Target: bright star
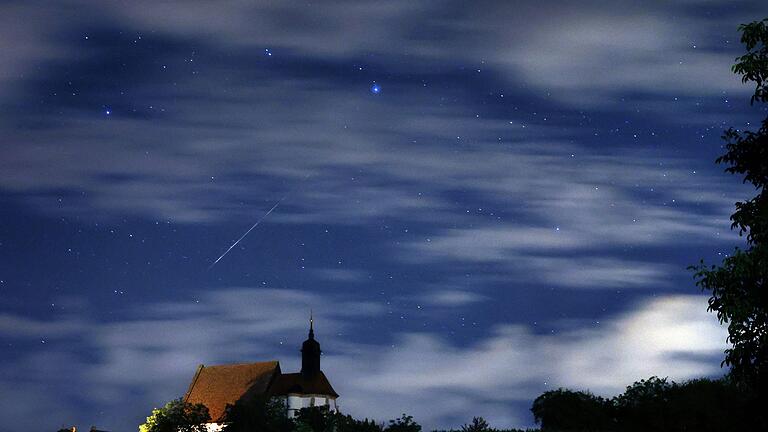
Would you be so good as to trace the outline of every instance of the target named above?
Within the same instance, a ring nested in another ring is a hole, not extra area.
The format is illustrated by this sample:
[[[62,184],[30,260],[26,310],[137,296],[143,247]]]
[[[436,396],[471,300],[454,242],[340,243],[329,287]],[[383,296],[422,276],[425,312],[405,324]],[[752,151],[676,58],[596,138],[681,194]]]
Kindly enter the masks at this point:
[[[106,115],[111,115],[111,110],[107,109],[105,112]]]
[[[375,94],[379,94],[381,92],[381,88],[378,84],[374,83],[370,88],[371,93]]]

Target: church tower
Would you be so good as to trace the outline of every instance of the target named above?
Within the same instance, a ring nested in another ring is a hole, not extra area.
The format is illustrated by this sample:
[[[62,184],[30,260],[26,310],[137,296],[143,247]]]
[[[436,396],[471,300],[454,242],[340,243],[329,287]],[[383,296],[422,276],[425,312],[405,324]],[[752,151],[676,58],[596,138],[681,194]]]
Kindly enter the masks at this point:
[[[314,338],[313,321],[312,314],[310,317],[310,328],[307,340],[303,342],[301,350],[302,356],[302,363],[301,374],[306,379],[310,379],[320,373],[320,360],[321,352],[320,345]]]
[[[284,403],[289,418],[294,418],[301,409],[313,407],[317,407],[335,412],[339,410],[337,402],[339,395],[333,388],[320,367],[321,347],[314,337],[313,318],[310,314],[310,326],[307,340],[303,342],[301,350],[302,360],[301,372],[283,373],[278,361],[209,366],[200,365],[184,398],[185,402],[202,403],[208,407],[213,423],[208,423],[208,432],[220,432],[227,421],[228,406],[239,404],[247,406],[257,400],[256,396],[261,395],[280,398]]]

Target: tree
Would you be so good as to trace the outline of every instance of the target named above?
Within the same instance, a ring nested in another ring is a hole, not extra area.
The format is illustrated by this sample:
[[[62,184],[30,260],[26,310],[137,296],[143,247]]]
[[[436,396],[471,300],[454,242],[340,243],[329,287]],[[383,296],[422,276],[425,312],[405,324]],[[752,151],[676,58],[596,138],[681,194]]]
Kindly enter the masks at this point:
[[[473,417],[471,424],[466,425],[466,424],[461,427],[461,432],[488,432],[492,430],[486,420],[482,417]]]
[[[562,389],[546,392],[535,400],[533,410],[536,421],[541,423],[543,432],[556,431],[673,432],[739,432],[766,429],[755,423],[754,409],[746,406],[751,397],[727,376],[716,380],[704,378],[695,379],[680,383],[671,382],[664,378],[653,377],[635,382],[614,398],[607,400],[586,393]]]
[[[360,420],[355,419],[349,415],[343,415],[339,413],[335,413],[333,422],[334,428],[334,432],[382,432],[382,427],[373,421],[368,419]]]
[[[153,410],[151,415],[147,418],[145,423],[139,426],[139,432],[207,432],[206,423],[210,422],[211,418],[207,407],[202,404],[193,404],[185,402],[180,398],[170,401],[162,408],[157,408]]]
[[[234,405],[228,405],[225,413],[226,424],[223,430],[227,432],[247,432],[256,430],[264,432],[289,432],[293,431],[295,425],[293,421],[287,417],[285,402],[277,398],[262,397],[258,397],[248,403],[237,403]]]
[[[731,431],[738,432],[750,430],[759,430],[751,424],[745,405],[748,395],[736,387],[728,377],[714,380],[705,378],[694,379],[678,384],[674,384],[668,393],[669,407],[666,412],[669,417],[665,422],[667,430],[671,431],[726,432]]]
[[[731,128],[722,136],[726,142],[726,153],[718,158],[715,163],[727,165],[726,172],[743,176],[743,182],[752,184],[757,192],[755,197],[744,202],[736,202],[736,209],[731,217],[732,229],[738,229],[740,235],[746,237],[746,247],[725,258],[720,265],[706,266],[703,260],[692,268],[699,287],[711,293],[708,310],[716,312],[719,322],[728,324],[728,342],[732,345],[725,352],[723,364],[730,367],[733,378],[741,385],[760,392],[758,396],[765,398],[768,385],[768,246],[768,170],[768,117],[757,132],[741,131]],[[742,75],[742,82],[755,82],[755,91],[751,99],[751,104],[768,102],[768,18],[740,26],[741,40],[748,53],[737,58],[737,62],[732,68],[735,73]]]
[[[421,432],[421,426],[413,420],[413,417],[405,414],[403,414],[400,418],[389,421],[389,425],[384,429],[384,432]]]
[[[602,431],[611,429],[612,418],[610,403],[604,399],[587,392],[567,390],[563,388],[545,392],[534,400],[531,410],[534,416],[534,420],[541,425],[542,431]]]
[[[654,376],[634,383],[626,388],[624,393],[614,398],[613,402],[619,430],[626,431],[663,431],[670,430],[669,423],[670,400],[674,384],[669,382],[664,378],[659,378]]]
[[[382,432],[383,427],[372,420],[365,419],[361,420],[355,419],[351,416],[328,410],[327,407],[311,407],[301,409],[297,413],[294,431],[299,432]],[[411,428],[410,432],[418,432]],[[409,425],[414,425],[410,416],[411,422]],[[397,423],[401,423],[399,419]]]
[[[329,411],[327,407],[308,407],[297,410],[296,417],[296,421],[297,425],[306,427],[309,430],[313,432],[327,432],[333,430],[333,414]]]

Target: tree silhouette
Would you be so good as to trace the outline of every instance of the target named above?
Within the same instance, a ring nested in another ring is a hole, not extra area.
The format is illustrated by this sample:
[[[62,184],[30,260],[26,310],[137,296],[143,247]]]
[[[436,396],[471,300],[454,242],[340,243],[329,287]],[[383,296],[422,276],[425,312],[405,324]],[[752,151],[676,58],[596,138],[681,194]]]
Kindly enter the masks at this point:
[[[461,432],[487,432],[491,430],[489,425],[486,420],[482,417],[473,417],[472,422],[468,425],[466,424],[461,427]]]
[[[736,210],[731,217],[732,227],[746,237],[746,247],[725,258],[720,265],[705,266],[703,259],[699,265],[690,267],[695,271],[696,284],[706,291],[710,291],[709,310],[716,312],[721,323],[728,323],[730,348],[726,350],[724,364],[730,367],[732,375],[737,383],[757,392],[757,397],[768,401],[768,301],[768,191],[768,117],[757,132],[741,131],[731,128],[722,136],[726,142],[726,153],[717,159],[717,163],[727,165],[726,172],[743,176],[743,182],[752,184],[758,193],[755,197],[744,202],[736,202]],[[751,104],[768,102],[768,18],[740,26],[741,40],[747,51],[732,68],[735,73],[742,75],[742,82],[755,82],[755,91],[751,99]]]
[[[295,420],[298,426],[303,426],[314,432],[324,432],[333,430],[333,413],[330,412],[327,407],[308,407],[298,410],[296,414]]]
[[[728,377],[715,380],[702,378],[679,383],[672,382],[665,378],[652,377],[632,383],[623,393],[608,400],[587,393],[562,389],[546,392],[536,399],[532,408],[536,421],[540,423],[544,432],[554,431],[677,432],[735,432],[763,430],[754,422],[754,409],[746,405],[753,397],[739,387]]]
[[[602,431],[611,429],[612,421],[610,413],[611,409],[609,402],[588,392],[561,389],[546,392],[534,400],[531,410],[537,423],[541,424],[542,431]]]
[[[405,414],[403,414],[400,418],[389,421],[389,425],[384,429],[384,432],[421,432],[421,426],[413,420],[413,417]]]
[[[691,380],[680,384],[674,384],[667,394],[669,401],[669,406],[665,413],[668,417],[665,423],[669,431],[719,431],[717,432],[756,430],[751,424],[748,411],[744,406],[749,396],[738,389],[730,379],[726,378],[715,380],[703,378]]]
[[[382,427],[373,421],[368,419],[360,420],[355,419],[349,415],[344,415],[337,413],[333,413],[333,432],[382,432]]]
[[[659,378],[654,376],[646,380],[638,381],[627,387],[624,393],[616,397],[613,401],[619,430],[626,431],[658,431],[669,430],[669,416],[671,395],[674,384],[668,382],[666,378]]]
[[[264,432],[291,432],[294,428],[294,422],[287,417],[285,402],[279,399],[262,396],[246,403],[238,404],[227,406],[225,415],[226,423],[223,430],[227,432],[246,432],[256,430]]]

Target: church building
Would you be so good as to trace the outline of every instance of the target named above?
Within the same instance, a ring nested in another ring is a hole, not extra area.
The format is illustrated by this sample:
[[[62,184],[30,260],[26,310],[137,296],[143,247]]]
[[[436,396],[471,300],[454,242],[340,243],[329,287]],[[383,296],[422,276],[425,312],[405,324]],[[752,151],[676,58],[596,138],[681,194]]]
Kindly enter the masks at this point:
[[[301,351],[302,359],[301,371],[296,373],[282,373],[279,362],[275,361],[208,366],[202,365],[198,367],[183,401],[195,404],[202,403],[208,408],[214,424],[209,424],[208,431],[216,431],[227,422],[226,415],[228,405],[241,405],[246,407],[251,403],[262,397],[277,397],[284,401],[288,416],[293,418],[299,409],[310,407],[326,407],[333,411],[339,411],[336,401],[339,396],[333,388],[320,367],[321,348],[314,336],[313,321],[310,317],[310,326],[308,338],[302,345]]]

